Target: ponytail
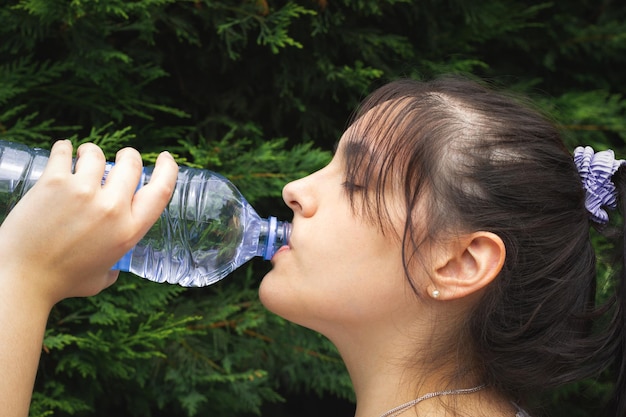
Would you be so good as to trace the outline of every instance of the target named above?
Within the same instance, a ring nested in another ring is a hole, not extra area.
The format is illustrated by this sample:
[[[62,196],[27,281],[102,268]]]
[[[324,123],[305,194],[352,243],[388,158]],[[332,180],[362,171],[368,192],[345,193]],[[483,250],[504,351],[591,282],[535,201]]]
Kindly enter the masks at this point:
[[[615,184],[619,210],[622,216],[621,223],[618,234],[620,242],[617,252],[619,263],[619,274],[616,275],[617,281],[615,284],[615,312],[611,330],[614,340],[614,361],[613,368],[616,378],[613,400],[610,406],[611,414],[617,417],[621,417],[626,416],[626,304],[626,194],[626,165],[621,165],[620,167],[612,178],[614,184]]]
[[[616,160],[612,150],[595,153],[591,147],[577,147],[574,153],[574,160],[585,191],[585,206],[589,214],[591,224],[606,238],[617,243],[615,263],[617,273],[613,277],[616,281],[613,285],[614,293],[604,306],[595,311],[602,315],[611,309],[613,313],[612,318],[605,329],[590,339],[596,344],[594,357],[599,371],[610,368],[615,377],[614,394],[609,405],[610,414],[619,417],[626,417],[626,345],[626,160]],[[619,222],[613,222],[617,227],[606,227],[610,217],[605,209],[618,209],[621,215]]]

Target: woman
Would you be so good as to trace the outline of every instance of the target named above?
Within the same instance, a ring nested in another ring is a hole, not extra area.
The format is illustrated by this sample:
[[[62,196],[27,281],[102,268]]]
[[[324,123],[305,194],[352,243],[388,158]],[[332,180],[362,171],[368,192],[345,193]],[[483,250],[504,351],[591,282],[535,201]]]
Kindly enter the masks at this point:
[[[287,185],[282,195],[295,214],[290,244],[274,255],[273,268],[261,282],[260,299],[271,310],[288,319],[321,332],[336,344],[349,370],[357,396],[356,417],[426,416],[525,417],[524,400],[529,393],[594,375],[614,363],[621,370],[624,344],[624,296],[616,294],[607,326],[591,329],[604,317],[595,306],[595,257],[589,238],[589,225],[605,223],[605,209],[625,189],[624,168],[608,154],[581,149],[573,161],[552,125],[512,99],[462,79],[444,78],[430,82],[396,81],[376,91],[365,102],[342,137],[332,162],[320,171]],[[92,147],[79,149],[79,161],[98,161],[92,171],[87,163],[77,165],[77,174],[85,173],[91,184],[88,194],[69,176],[71,149],[65,144],[55,145],[46,174],[0,227],[0,279],[4,288],[0,307],[4,318],[20,307],[28,319],[14,318],[0,332],[0,366],[10,368],[0,393],[14,412],[5,415],[26,415],[45,319],[52,304],[65,297],[94,294],[115,280],[107,269],[141,237],[162,210],[173,187],[175,165],[169,156],[161,156],[150,186],[142,188],[137,195],[120,180],[124,174],[138,176],[138,155],[126,150],[103,190],[98,182],[104,158]],[[87,207],[53,207],[50,220],[37,218],[43,205],[70,205],[60,196],[76,194]],[[27,264],[42,250],[33,233],[56,248],[35,265]],[[120,205],[102,208],[101,193],[113,194]],[[625,415],[624,399],[616,398],[612,416]],[[60,222],[72,220],[71,233],[57,237]],[[110,243],[92,242],[89,236],[96,233],[108,234]],[[65,209],[98,215],[93,222]],[[79,245],[86,250],[66,259],[66,252]],[[623,374],[620,370],[616,393],[625,392]]]
[[[625,392],[623,373],[624,323],[623,294],[617,296],[608,327],[590,332],[602,316],[594,305],[596,279],[594,254],[589,235],[589,223],[598,225],[606,220],[605,206],[613,205],[616,192],[610,176],[623,196],[625,171],[609,152],[594,155],[592,150],[577,149],[576,163],[566,150],[555,128],[536,112],[508,97],[466,80],[449,77],[423,83],[406,80],[390,83],[369,96],[340,140],[333,160],[324,169],[284,187],[283,199],[295,213],[289,247],[276,254],[273,269],[261,283],[260,298],[267,308],[283,317],[324,334],[337,346],[354,384],[357,401],[356,417],[423,416],[527,416],[521,407],[528,394],[597,374],[614,361],[621,371],[617,393]],[[617,397],[613,416],[626,415],[624,400]],[[588,212],[582,178],[587,179]]]

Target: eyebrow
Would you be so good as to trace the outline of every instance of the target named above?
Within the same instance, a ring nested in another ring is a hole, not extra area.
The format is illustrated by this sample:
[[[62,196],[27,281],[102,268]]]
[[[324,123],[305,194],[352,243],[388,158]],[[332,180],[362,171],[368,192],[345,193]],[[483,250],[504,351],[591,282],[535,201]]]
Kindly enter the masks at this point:
[[[372,151],[371,151],[370,147],[365,144],[361,141],[353,140],[348,140],[343,149],[343,156],[345,161],[358,161],[359,163],[365,159],[370,159]]]

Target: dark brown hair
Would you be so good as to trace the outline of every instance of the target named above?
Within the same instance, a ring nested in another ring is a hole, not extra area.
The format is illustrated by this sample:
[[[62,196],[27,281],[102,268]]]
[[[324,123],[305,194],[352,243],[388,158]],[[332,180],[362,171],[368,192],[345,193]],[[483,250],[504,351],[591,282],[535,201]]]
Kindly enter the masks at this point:
[[[400,80],[384,85],[365,100],[353,120],[358,120],[370,111],[375,122],[358,128],[346,147],[347,184],[359,184],[359,201],[349,192],[353,202],[361,201],[362,213],[385,228],[389,217],[385,203],[389,185],[400,182],[399,191],[408,214],[403,232],[405,272],[411,280],[409,263],[416,257],[423,242],[443,238],[452,232],[490,231],[500,236],[506,247],[506,261],[499,275],[487,289],[464,325],[480,367],[478,371],[488,384],[517,400],[532,392],[597,375],[612,363],[622,368],[624,329],[623,297],[615,297],[612,309],[596,307],[596,258],[590,239],[590,223],[584,204],[585,195],[576,167],[555,126],[532,107],[478,82],[458,77],[443,77],[427,82]],[[615,180],[618,189],[625,190],[626,182],[620,169]],[[624,415],[626,407],[622,398],[614,415]],[[625,391],[622,373],[617,393]]]

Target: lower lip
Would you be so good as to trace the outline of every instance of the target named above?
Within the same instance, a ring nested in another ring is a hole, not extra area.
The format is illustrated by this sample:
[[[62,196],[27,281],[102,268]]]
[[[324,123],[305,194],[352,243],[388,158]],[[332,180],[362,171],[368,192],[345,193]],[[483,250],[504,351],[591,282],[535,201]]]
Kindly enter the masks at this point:
[[[286,245],[281,247],[277,250],[272,258],[272,259],[276,257],[278,254],[283,252],[291,250],[290,249],[290,247]]]

